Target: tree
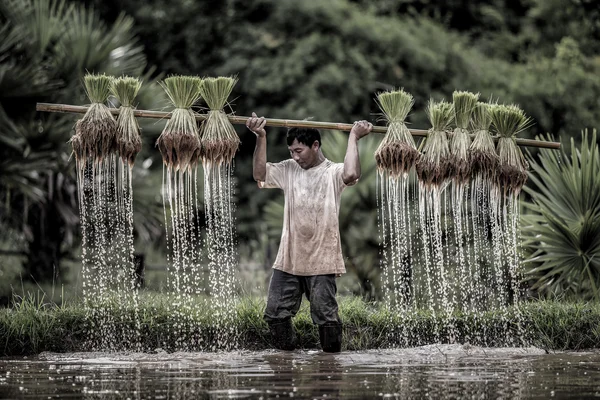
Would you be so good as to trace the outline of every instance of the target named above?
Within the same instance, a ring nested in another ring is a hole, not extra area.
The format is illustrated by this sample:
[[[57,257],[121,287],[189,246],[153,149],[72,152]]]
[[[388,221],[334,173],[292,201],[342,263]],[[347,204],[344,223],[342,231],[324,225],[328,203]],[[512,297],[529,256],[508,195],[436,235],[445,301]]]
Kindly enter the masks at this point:
[[[10,229],[23,233],[22,247],[16,251],[26,255],[23,276],[25,280],[44,281],[51,280],[59,274],[63,258],[71,256],[78,235],[77,186],[68,141],[75,118],[71,116],[35,114],[35,102],[51,102],[77,104],[87,103],[80,80],[86,71],[141,76],[147,68],[145,57],[133,33],[133,19],[122,15],[110,26],[103,23],[96,12],[81,5],[72,4],[62,0],[8,0],[1,3],[0,12],[2,24],[0,30],[5,38],[0,46],[0,124],[3,128],[2,141],[7,144],[0,149],[0,221]]]

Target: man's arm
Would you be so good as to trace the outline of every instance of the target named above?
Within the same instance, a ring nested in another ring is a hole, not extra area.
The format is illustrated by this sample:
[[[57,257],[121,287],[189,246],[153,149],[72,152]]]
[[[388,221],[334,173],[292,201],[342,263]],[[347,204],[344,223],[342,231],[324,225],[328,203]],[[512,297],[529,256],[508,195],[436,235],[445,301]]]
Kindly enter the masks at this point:
[[[253,159],[253,177],[258,182],[264,182],[266,179],[266,164],[267,160],[266,149],[267,144],[266,139],[266,131],[264,128],[266,124],[266,120],[264,117],[258,118],[256,114],[253,111],[252,117],[247,120],[246,125],[256,136],[256,144]]]
[[[358,140],[371,132],[372,128],[372,124],[364,120],[355,122],[349,135],[347,149],[344,161],[344,169],[342,177],[344,183],[347,185],[355,183],[361,177],[361,169],[358,148]]]

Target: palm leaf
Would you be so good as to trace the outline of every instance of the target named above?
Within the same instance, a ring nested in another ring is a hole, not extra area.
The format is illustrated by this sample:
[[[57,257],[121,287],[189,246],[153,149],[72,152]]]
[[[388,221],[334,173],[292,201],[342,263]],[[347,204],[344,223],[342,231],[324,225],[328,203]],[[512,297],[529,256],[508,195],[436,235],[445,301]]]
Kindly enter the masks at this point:
[[[561,154],[550,150],[542,150],[538,161],[532,160],[530,178],[532,185],[524,188],[532,198],[533,202],[525,205],[526,212],[523,216],[523,244],[528,256],[525,265],[527,277],[533,282],[533,288],[544,295],[552,295],[562,293],[572,297],[599,298],[600,276],[600,154],[596,140],[596,131],[589,135],[587,131],[582,134],[582,145],[577,147],[571,138],[571,151],[569,155],[563,150]]]

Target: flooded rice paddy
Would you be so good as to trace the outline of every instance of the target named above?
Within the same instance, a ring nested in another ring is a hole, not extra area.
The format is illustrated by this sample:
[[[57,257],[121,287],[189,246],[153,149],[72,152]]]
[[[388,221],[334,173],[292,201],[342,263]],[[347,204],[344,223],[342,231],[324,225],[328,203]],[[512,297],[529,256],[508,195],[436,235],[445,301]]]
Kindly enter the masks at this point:
[[[256,352],[188,353],[167,353],[158,349],[154,354],[134,353],[71,353],[67,354],[45,353],[29,358],[0,358],[0,399],[55,399],[59,398],[110,399],[188,399],[347,398],[362,399],[375,398],[410,399],[433,398],[506,399],[590,398],[600,397],[600,352],[559,353],[547,354],[542,350],[533,348],[482,348],[463,345],[434,345],[408,349],[360,351],[332,355],[313,350],[289,352],[272,351]]]

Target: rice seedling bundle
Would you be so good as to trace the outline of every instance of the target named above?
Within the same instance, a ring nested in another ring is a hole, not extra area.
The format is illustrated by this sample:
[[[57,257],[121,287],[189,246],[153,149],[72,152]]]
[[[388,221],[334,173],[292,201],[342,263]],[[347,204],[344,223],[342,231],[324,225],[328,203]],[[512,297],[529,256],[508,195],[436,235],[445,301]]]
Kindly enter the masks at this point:
[[[116,148],[116,135],[117,125],[115,120],[106,104],[114,78],[103,74],[86,74],[84,77],[84,84],[87,95],[91,102],[91,104],[84,116],[75,124],[75,133],[71,139],[71,142],[76,159],[80,163],[85,164],[86,160],[91,159],[96,162],[100,162],[110,154],[114,152]]]
[[[451,179],[458,184],[464,184],[468,182],[471,173],[469,151],[471,140],[469,133],[469,128],[471,116],[479,98],[479,94],[474,94],[470,92],[460,91],[455,91],[453,94],[454,111],[455,115],[454,119],[456,127],[453,132],[450,142],[450,161]]]
[[[417,175],[422,185],[428,188],[439,187],[449,178],[449,145],[446,132],[449,129],[454,117],[453,105],[445,101],[436,102],[430,98],[426,111],[432,127],[428,130],[428,135],[425,139],[422,150],[422,155],[416,166]]]
[[[375,153],[375,157],[377,165],[380,171],[387,171],[391,177],[397,177],[408,174],[410,170],[417,162],[420,155],[417,149],[413,138],[405,123],[405,120],[414,103],[414,100],[412,95],[402,90],[396,91],[378,93],[377,102],[384,115],[388,125],[386,133]]]
[[[170,76],[160,83],[175,108],[163,131],[159,137],[156,144],[160,151],[165,165],[176,170],[187,170],[196,166],[199,159],[201,148],[195,115],[191,108],[200,99],[200,89],[202,85],[202,79],[194,76]]]
[[[133,166],[135,158],[141,150],[142,144],[139,125],[134,115],[133,102],[141,87],[141,82],[136,78],[123,76],[114,80],[111,91],[120,103],[120,112],[117,121],[117,131],[116,142],[117,152],[124,162],[128,162],[130,166]]]
[[[520,132],[528,128],[531,124],[531,119],[516,105],[494,105],[490,107],[490,112],[493,130],[499,135],[496,149],[499,159],[499,176],[498,176],[500,187],[504,189],[504,193],[511,192],[517,195],[527,180],[527,173],[528,165],[522,152],[516,142],[516,135]]]
[[[473,111],[471,122],[471,127],[475,134],[473,141],[470,148],[470,162],[472,173],[481,175],[482,177],[490,180],[494,180],[496,176],[498,165],[498,157],[496,153],[494,141],[490,133],[491,120],[490,105],[486,103],[478,102]]]
[[[202,151],[201,156],[204,162],[208,162],[215,165],[226,164],[231,164],[240,143],[239,138],[232,124],[223,109],[237,81],[236,77],[220,77],[214,78],[210,77],[204,79],[201,88],[201,95],[206,102],[209,108],[206,119],[203,122],[201,128],[201,135]]]

